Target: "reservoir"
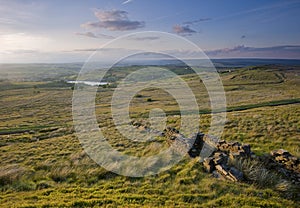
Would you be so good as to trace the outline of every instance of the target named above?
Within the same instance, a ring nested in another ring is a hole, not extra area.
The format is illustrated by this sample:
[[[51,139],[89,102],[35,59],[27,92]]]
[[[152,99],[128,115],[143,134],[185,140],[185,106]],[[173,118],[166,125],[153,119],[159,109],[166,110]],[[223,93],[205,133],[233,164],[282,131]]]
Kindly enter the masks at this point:
[[[67,81],[67,83],[78,84],[83,84],[91,86],[93,86],[106,85],[110,83],[106,82],[102,82],[88,81],[81,81],[77,80],[75,81]]]

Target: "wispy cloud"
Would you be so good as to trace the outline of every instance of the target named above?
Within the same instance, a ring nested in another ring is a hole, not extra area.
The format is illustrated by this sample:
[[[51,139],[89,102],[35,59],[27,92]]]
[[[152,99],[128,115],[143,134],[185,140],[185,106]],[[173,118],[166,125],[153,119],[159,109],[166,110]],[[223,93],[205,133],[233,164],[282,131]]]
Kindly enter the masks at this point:
[[[23,26],[28,24],[32,22],[36,19],[38,19],[38,16],[34,13],[37,11],[43,8],[43,3],[41,2],[36,2],[29,4],[25,2],[19,1],[0,1],[0,20],[1,26],[5,26],[4,25],[8,26],[21,25]]]
[[[96,34],[92,32],[85,32],[81,33],[79,32],[74,33],[77,35],[84,36],[92,38],[96,38],[101,39],[101,38],[108,39],[114,39],[115,37],[109,35],[101,34],[100,33]]]
[[[0,54],[33,54],[40,53],[40,51],[38,50],[31,50],[21,49],[17,49],[15,50],[9,50],[1,51],[0,49]]]
[[[209,21],[213,19],[211,18],[200,18],[200,19],[189,21],[183,22],[184,25],[191,25],[196,24],[202,22]]]
[[[285,45],[281,46],[263,47],[249,47],[242,45],[241,45],[231,48],[226,48],[208,51],[206,51],[206,54],[213,57],[236,57],[255,58],[288,58],[299,59],[300,57],[300,45]]]
[[[138,37],[132,38],[132,40],[143,41],[152,40],[156,40],[160,39],[160,37],[154,36],[147,36],[143,37]]]
[[[204,53],[210,58],[263,58],[284,59],[300,59],[300,45],[286,45],[266,47],[249,47],[242,45],[230,48],[224,48],[213,50],[205,50]],[[191,58],[196,59],[202,58],[204,57],[202,52],[191,50],[186,50],[177,49],[173,50],[166,50],[165,52],[166,54],[170,53],[175,54],[179,57]]]
[[[61,51],[64,52],[92,52],[97,51],[97,48],[85,48],[81,49],[77,49],[65,51]]]
[[[231,13],[225,16],[220,17],[216,18],[213,19],[216,20],[223,20],[229,18],[237,17],[240,16],[244,16],[250,14],[259,13],[261,14],[267,11],[275,11],[276,9],[280,9],[284,10],[288,7],[293,6],[295,6],[295,4],[299,4],[300,2],[297,0],[295,1],[281,1],[281,2],[269,5],[255,8],[247,10],[243,10],[235,13]],[[278,17],[278,13],[276,13],[277,18]]]
[[[132,0],[127,0],[122,3],[124,5],[125,4],[127,4],[134,1]]]
[[[98,22],[88,22],[81,25],[84,28],[93,29],[97,28],[110,30],[111,31],[122,31],[133,30],[144,27],[145,23],[141,21],[133,21],[128,18],[128,14],[126,11],[118,10],[106,11],[100,10],[96,10],[95,12],[94,10],[94,15],[98,18]]]
[[[64,52],[93,52],[98,51],[105,52],[110,51],[119,52],[123,52],[136,51],[138,51],[134,49],[120,48],[103,48],[99,47],[101,48],[80,48],[71,50],[61,51]]]
[[[175,25],[174,27],[173,25],[173,32],[176,32],[174,33],[184,36],[188,36],[193,34],[198,32],[194,31],[196,30],[191,29],[188,25],[184,26],[179,25]]]

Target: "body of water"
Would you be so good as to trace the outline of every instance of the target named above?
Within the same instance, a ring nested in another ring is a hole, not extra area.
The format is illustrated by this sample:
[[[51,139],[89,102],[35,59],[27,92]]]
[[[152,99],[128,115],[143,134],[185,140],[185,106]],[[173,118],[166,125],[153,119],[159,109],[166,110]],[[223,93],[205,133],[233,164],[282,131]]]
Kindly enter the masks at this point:
[[[78,84],[85,84],[91,86],[93,86],[106,85],[110,83],[106,82],[101,82],[87,81],[81,81],[75,80],[77,81],[67,81],[67,83]]]

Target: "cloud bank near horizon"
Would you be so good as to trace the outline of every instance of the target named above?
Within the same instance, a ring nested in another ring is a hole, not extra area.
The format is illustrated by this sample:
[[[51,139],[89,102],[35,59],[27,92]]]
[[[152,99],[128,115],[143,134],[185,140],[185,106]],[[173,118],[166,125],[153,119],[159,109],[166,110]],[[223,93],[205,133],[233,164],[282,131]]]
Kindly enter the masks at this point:
[[[249,47],[242,45],[231,48],[225,48],[213,50],[208,50],[202,51],[210,58],[264,58],[285,59],[300,59],[300,45],[287,45],[268,47]],[[199,53],[194,51],[171,50],[171,52],[180,55],[180,56],[185,55],[186,58],[195,58],[199,57]],[[134,49],[116,48],[109,48],[100,50],[104,51],[109,50],[113,50],[117,52],[121,51],[124,53],[131,51],[135,51]],[[96,51],[100,49],[94,48],[89,48],[87,49],[76,49],[72,51],[67,52],[87,52]],[[169,50],[165,50],[164,53],[168,54]]]
[[[206,51],[206,54],[210,57],[227,58],[231,58],[235,57],[240,58],[283,58],[296,59],[300,59],[300,45],[286,45],[267,47],[249,47],[242,45],[241,45],[231,48],[226,48]]]

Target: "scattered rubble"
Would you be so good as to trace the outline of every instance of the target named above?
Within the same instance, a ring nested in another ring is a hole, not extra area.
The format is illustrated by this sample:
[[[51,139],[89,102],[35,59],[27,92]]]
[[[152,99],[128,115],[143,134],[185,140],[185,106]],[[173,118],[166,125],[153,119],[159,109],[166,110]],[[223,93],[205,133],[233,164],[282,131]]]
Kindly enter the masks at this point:
[[[200,157],[200,162],[202,162],[205,170],[213,176],[225,180],[230,180],[235,182],[244,180],[243,172],[232,165],[230,161],[233,161],[241,159],[258,159],[263,163],[268,170],[273,170],[288,178],[293,184],[300,185],[300,162],[299,158],[292,156],[288,151],[281,149],[272,151],[269,155],[258,156],[253,153],[249,144],[241,144],[238,142],[228,142],[224,140],[220,140],[212,135],[207,135],[199,132],[195,134],[190,138],[184,137],[176,128],[168,127],[162,132],[157,132],[157,136],[164,136],[175,150],[183,154],[187,153],[191,158]],[[149,127],[138,122],[133,122],[132,125],[139,129],[147,129],[151,131]]]
[[[248,145],[245,145],[246,152],[243,148],[245,146],[238,144],[240,143],[226,143],[225,141],[221,141],[217,143],[217,149],[211,156],[204,159],[203,164],[204,167],[207,172],[212,173],[220,178],[227,179],[233,181],[242,181],[243,179],[243,173],[234,167],[230,166],[229,163],[229,159],[233,160],[242,157],[246,157],[246,156],[250,157],[251,153],[250,148],[249,150]]]
[[[300,159],[296,157],[291,155],[288,151],[283,149],[281,149],[277,150],[271,151],[269,155],[265,155],[260,158],[262,162],[264,162],[265,166],[280,173],[280,174],[286,176],[284,177],[289,178],[291,182],[300,186]]]
[[[211,135],[206,135],[202,133],[197,133],[193,139],[184,138],[175,128],[166,128],[163,135],[172,142],[178,142],[180,139],[180,144],[187,143],[189,143],[190,147],[188,153],[190,157],[200,157],[200,162],[202,162],[204,169],[215,177],[222,179],[225,179],[233,181],[244,181],[243,172],[230,165],[230,161],[233,161],[241,159],[257,159],[264,163],[265,167],[270,170],[274,170],[287,178],[295,184],[300,184],[300,162],[299,158],[292,156],[288,151],[281,149],[272,151],[270,155],[258,156],[253,153],[249,144],[241,144],[238,142],[228,142],[224,140],[217,141],[219,140]],[[196,141],[192,144],[190,144],[190,140]]]
[[[270,153],[270,156],[271,154],[273,160],[280,164],[281,164],[287,169],[295,172],[299,174],[300,174],[300,162],[299,158],[292,156],[288,151],[281,149],[277,150],[275,150]]]

